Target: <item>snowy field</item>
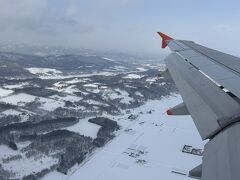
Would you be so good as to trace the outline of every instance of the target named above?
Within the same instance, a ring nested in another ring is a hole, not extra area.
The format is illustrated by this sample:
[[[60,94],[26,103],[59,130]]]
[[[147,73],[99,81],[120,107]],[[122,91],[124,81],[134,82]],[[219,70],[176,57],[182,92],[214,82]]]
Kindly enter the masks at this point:
[[[2,166],[7,169],[14,170],[15,176],[20,179],[23,175],[23,174],[27,174],[36,171],[40,171],[46,168],[46,166],[50,166],[56,163],[57,161],[57,159],[53,159],[52,157],[43,156],[40,158],[34,157],[36,158],[28,158],[24,156],[26,155],[22,155],[17,161],[13,161],[9,160],[9,161],[4,163]],[[0,157],[3,157],[3,159],[5,158],[19,155],[21,150],[19,150],[15,151],[8,147],[4,145],[0,145],[1,150],[0,153]],[[25,142],[26,143],[22,145],[25,146],[29,143],[27,143]],[[2,159],[0,162],[1,163],[2,163]],[[20,143],[19,146],[21,146]]]
[[[10,95],[12,93],[14,92],[12,90],[8,90],[6,89],[0,88],[0,97],[2,97]]]
[[[31,74],[38,75],[39,78],[44,79],[60,79],[77,78],[84,78],[94,76],[114,76],[120,73],[106,71],[96,72],[83,74],[75,75],[65,75],[60,71],[55,69],[47,68],[43,68],[33,67],[31,68],[26,68]],[[88,67],[88,68],[93,66],[85,66],[85,68]]]
[[[4,102],[9,104],[21,106],[25,106],[26,103],[33,102],[36,98],[36,96],[33,96],[28,94],[22,93],[18,93],[20,94],[16,94],[9,96],[8,96],[4,98],[0,99],[1,102]]]
[[[57,172],[53,172],[47,175],[42,179],[47,180],[66,180],[77,180],[81,179],[86,180],[145,180],[183,180],[192,179],[186,176],[171,172],[175,171],[187,174],[188,171],[201,163],[201,159],[202,157],[190,154],[183,153],[182,149],[184,145],[190,145],[196,148],[203,148],[204,144],[201,139],[193,122],[189,116],[173,117],[175,116],[167,116],[165,112],[169,107],[172,107],[182,101],[180,96],[178,95],[174,97],[165,98],[160,101],[150,101],[141,107],[134,109],[131,113],[138,115],[138,119],[131,121],[126,118],[127,114],[115,118],[122,127],[122,129],[116,133],[117,137],[103,147],[99,149],[80,166],[75,166],[67,176]],[[94,132],[96,132],[95,127],[90,127],[85,120],[80,123],[87,124],[88,130],[80,128],[80,125],[74,127],[73,131],[89,133],[89,136],[95,136]],[[151,109],[151,113],[146,113],[150,111]]]
[[[95,138],[97,137],[97,133],[100,128],[100,126],[89,122],[88,121],[89,118],[85,118],[87,119],[81,119],[80,122],[70,127],[66,128],[67,129],[71,131],[76,132],[85,136],[88,136],[94,139]]]
[[[60,101],[55,100],[47,98],[39,97],[31,95],[24,93],[18,93],[20,94],[16,94],[2,98],[0,98],[0,102],[4,102],[10,104],[23,107],[28,103],[35,101],[37,101],[42,104],[41,105],[40,108],[45,110],[48,111],[52,111],[57,108],[59,107],[63,107],[64,106],[64,102],[62,100]],[[71,99],[75,98],[70,96],[69,99]],[[65,100],[67,100],[68,98],[66,95]],[[76,99],[77,101],[77,98]]]
[[[31,73],[33,74],[40,75],[50,76],[54,74],[61,74],[62,72],[58,70],[49,68],[26,68],[26,70],[27,70]]]
[[[143,77],[144,76],[141,76],[137,74],[129,74],[123,78],[128,79],[139,79]]]

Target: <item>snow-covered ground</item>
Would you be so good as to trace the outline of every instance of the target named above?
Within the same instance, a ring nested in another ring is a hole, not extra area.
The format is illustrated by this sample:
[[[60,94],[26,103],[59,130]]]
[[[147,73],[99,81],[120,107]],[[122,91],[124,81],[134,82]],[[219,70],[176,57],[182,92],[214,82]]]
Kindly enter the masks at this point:
[[[40,108],[45,110],[48,111],[52,111],[59,107],[64,107],[65,103],[61,101],[57,101],[52,99],[40,97],[39,100],[39,101],[41,104]]]
[[[36,96],[33,96],[28,94],[22,93],[18,93],[20,94],[16,94],[9,96],[5,97],[1,99],[0,100],[0,101],[11,104],[20,106],[24,106],[26,103],[33,102],[35,100]]]
[[[57,159],[53,159],[52,157],[42,156],[40,157],[42,158],[37,157],[33,158],[28,158],[24,155],[23,154],[19,157],[17,161],[14,161],[10,159],[8,161],[6,160],[10,157],[15,157],[20,154],[21,154],[20,150],[15,151],[8,147],[4,145],[0,145],[1,150],[0,153],[0,157],[4,158],[0,161],[1,165],[2,164],[3,168],[10,170],[14,170],[15,176],[17,178],[22,178],[24,174],[28,174],[33,172],[37,172],[42,170],[46,168],[46,166],[50,166],[56,163]],[[3,159],[5,159],[6,163],[2,163]],[[24,143],[26,144],[21,144],[24,146],[25,146],[29,143]],[[19,147],[21,146],[19,143]]]
[[[21,112],[13,109],[10,109],[3,111],[2,114],[7,115],[19,115],[23,113]]]
[[[64,82],[67,84],[72,84],[82,82],[86,82],[91,81],[91,79],[85,78],[74,78],[74,79],[67,81]]]
[[[118,66],[114,66],[112,69],[116,71],[123,72],[125,72],[127,68],[123,66],[119,65]]]
[[[102,103],[98,101],[90,99],[86,100],[83,101],[85,102],[92,105],[96,105],[109,106],[108,104]]]
[[[139,79],[143,77],[143,76],[136,74],[129,74],[123,78],[128,79]]]
[[[145,66],[146,66],[153,69],[158,69],[160,71],[165,71],[166,69],[166,65],[164,64],[153,65],[151,64],[145,64]]]
[[[61,100],[62,101],[59,101],[52,99],[40,97],[35,96],[24,93],[18,93],[20,94],[16,94],[2,98],[1,97],[0,102],[4,102],[10,104],[19,106],[23,107],[28,103],[35,101],[37,101],[41,103],[41,107],[40,108],[48,111],[52,111],[57,108],[59,107],[63,107],[65,103]],[[69,99],[73,100],[74,98],[75,97],[70,97]],[[68,97],[64,97],[67,99],[69,98]],[[76,100],[78,100],[77,97]]]
[[[21,83],[10,85],[5,85],[4,88],[9,89],[17,89],[18,88],[19,89],[25,87],[23,86],[27,86],[30,84],[26,82],[25,83]],[[30,85],[35,86],[33,84]]]
[[[76,87],[75,85],[71,85],[66,87],[62,84],[58,84],[60,83],[56,84],[56,82],[54,85],[57,87],[48,87],[47,89],[55,90],[56,91],[60,92],[64,92],[68,94],[74,94],[74,92],[79,92],[79,91]]]
[[[121,101],[120,102],[124,104],[129,104],[133,101],[135,100],[131,97],[129,97],[129,93],[125,91],[118,89],[115,90],[117,91],[121,94],[117,96],[119,97],[117,98],[121,98]]]
[[[48,97],[54,99],[54,100],[63,101],[67,101],[76,102],[81,100],[84,98],[76,96],[67,94],[64,96],[55,95]]]
[[[61,74],[62,72],[58,70],[49,68],[26,68],[30,73],[38,75],[45,75],[47,76],[55,74]]]
[[[89,158],[82,165],[74,167],[72,171],[67,176],[57,172],[53,172],[45,176],[43,179],[46,180],[50,179],[55,180],[76,180],[80,179],[89,180],[144,180],[148,179],[155,180],[163,179],[164,180],[181,180],[192,179],[186,176],[171,172],[174,171],[178,171],[182,173],[186,173],[193,168],[201,163],[201,157],[189,154],[183,153],[182,149],[184,145],[190,145],[196,148],[203,148],[204,143],[201,139],[193,122],[189,116],[167,116],[165,112],[167,108],[174,106],[182,101],[180,96],[176,95],[168,98],[165,98],[160,101],[149,101],[144,105],[131,111],[132,114],[138,115],[138,119],[131,121],[126,118],[127,114],[115,118],[122,127],[122,129],[116,133],[116,138],[100,149]],[[74,127],[74,131],[84,132],[85,130],[82,125],[80,123]],[[83,125],[86,121],[82,121]],[[150,111],[151,109],[151,113],[146,113]]]
[[[139,96],[144,97],[141,93],[142,92],[136,91],[135,94]]]
[[[104,57],[102,58],[108,61],[115,62],[116,62],[116,61],[110,58]]]
[[[137,70],[142,71],[146,71],[148,70],[142,67],[138,67],[140,68],[136,68]]]
[[[0,88],[0,97],[2,97],[10,95],[12,93],[14,92],[12,90],[8,90],[6,89]]]
[[[85,84],[84,87],[94,88],[98,88],[99,83],[98,85],[98,83],[94,83],[90,84]]]
[[[103,96],[102,94],[103,98],[108,99],[108,98],[111,99],[115,99],[119,98],[119,94],[115,91],[113,91],[113,90],[109,88],[105,88],[103,92]]]
[[[58,160],[48,156],[40,156],[42,157],[38,159],[36,158],[28,158],[24,157],[16,161],[7,163],[4,164],[4,168],[9,169],[14,169],[15,174],[16,178],[20,178],[19,179],[23,177],[22,175],[25,174],[29,174],[34,172],[38,172],[46,168],[47,165],[49,167],[55,164]]]
[[[147,77],[146,82],[151,82],[149,83],[156,82],[156,78],[148,78]]]
[[[86,73],[70,75],[65,75],[60,71],[55,69],[45,68],[26,68],[31,74],[38,75],[39,78],[44,79],[63,79],[61,80],[72,78],[86,78],[94,76],[113,76],[118,75],[121,70],[122,72],[122,69],[119,70],[119,72],[104,71],[100,71],[100,72],[95,71],[91,73]],[[90,66],[84,66],[87,67],[92,67]],[[114,70],[118,71],[117,69]],[[82,80],[78,81],[81,82],[81,81]]]
[[[97,137],[97,133],[100,127],[101,126],[88,122],[88,119],[90,118],[85,118],[87,119],[82,119],[76,124],[72,126],[67,128],[68,130],[73,131],[85,136],[88,136],[94,139],[95,138]]]
[[[99,90],[100,84],[98,83],[93,83],[91,84],[85,84],[84,86],[88,92],[89,91],[94,93],[98,93],[101,91]]]
[[[102,86],[98,89],[100,89],[104,92],[103,93],[102,95],[104,99],[112,99],[110,100],[120,99],[120,102],[124,104],[129,104],[135,100],[131,97],[130,97],[128,92],[124,90],[118,89],[120,88],[114,89],[114,90],[107,87]],[[136,94],[141,96],[143,95],[139,92]],[[138,94],[139,93],[141,94]]]

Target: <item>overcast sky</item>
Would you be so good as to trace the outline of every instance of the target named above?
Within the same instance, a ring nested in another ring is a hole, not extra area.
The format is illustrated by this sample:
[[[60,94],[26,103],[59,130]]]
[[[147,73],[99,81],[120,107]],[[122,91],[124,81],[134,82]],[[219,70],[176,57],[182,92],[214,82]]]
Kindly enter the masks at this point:
[[[59,45],[77,48],[82,48],[108,50],[114,50],[135,52],[158,53],[165,52],[160,48],[161,42],[156,33],[158,31],[162,31],[177,39],[193,40],[204,45],[234,54],[240,56],[239,36],[240,30],[240,1],[222,0],[0,0],[0,41],[7,41],[21,43]]]

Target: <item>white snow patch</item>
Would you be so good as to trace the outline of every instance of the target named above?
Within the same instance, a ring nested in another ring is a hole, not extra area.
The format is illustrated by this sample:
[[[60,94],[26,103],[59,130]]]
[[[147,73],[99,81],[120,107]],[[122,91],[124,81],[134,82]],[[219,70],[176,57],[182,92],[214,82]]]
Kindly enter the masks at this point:
[[[89,91],[90,91],[94,93],[98,93],[102,90],[99,89],[100,85],[99,83],[95,83],[91,84],[85,84],[84,86],[88,92]]]
[[[132,100],[133,101],[135,100],[131,97],[129,97],[129,93],[125,91],[118,89],[115,90],[121,94],[117,97],[122,99],[119,101],[124,104],[131,104]]]
[[[58,70],[49,68],[26,68],[30,73],[38,75],[50,76],[56,74],[61,74],[62,72]]]
[[[95,139],[97,136],[98,131],[101,126],[88,122],[88,118],[84,119],[82,119],[76,124],[72,126],[67,128],[68,130],[76,132],[82,135],[91,137],[91,138]]]
[[[114,62],[116,61],[110,58],[103,57],[103,59],[107,60],[108,61]]]
[[[1,88],[0,89],[0,97],[2,97],[10,95],[12,93],[14,92],[12,90],[8,90]]]
[[[73,85],[68,87],[64,90],[64,92],[72,94],[75,92],[79,92],[80,91],[76,88],[75,87],[77,86]]]
[[[86,82],[91,80],[87,78],[74,78],[74,79],[67,81],[64,82],[67,84],[72,84],[82,82]]]
[[[93,88],[98,88],[98,84],[85,84],[84,87]]]
[[[62,81],[60,81],[53,84],[53,85],[60,88],[66,86],[66,84]]]
[[[160,64],[154,65],[150,64],[146,64],[144,65],[153,69],[158,69],[158,71],[165,71],[167,69],[165,64]]]
[[[20,152],[16,151],[15,151],[8,147],[9,146],[4,145],[0,145],[0,159],[3,158],[5,158],[9,156],[16,155]]]
[[[136,74],[129,74],[126,76],[122,78],[129,79],[139,79],[143,77],[144,77],[144,76]]]
[[[122,66],[117,65],[119,66],[114,66],[114,69],[118,71],[125,71],[126,69],[126,67]]]
[[[23,113],[21,112],[13,109],[10,109],[3,111],[2,114],[7,115],[20,115]]]
[[[65,103],[61,101],[58,101],[47,98],[40,97],[39,100],[39,101],[41,104],[40,108],[45,110],[48,111],[52,111],[59,107],[64,107]]]
[[[137,89],[137,87],[131,86],[127,84],[124,85],[129,88]]]
[[[40,109],[41,108],[48,111],[52,111],[57,108],[59,107],[63,107],[65,104],[65,103],[61,101],[57,101],[52,99],[40,97],[38,97],[31,95],[23,93],[19,93],[21,94],[17,94],[0,99],[1,102],[3,102],[11,104],[22,107],[26,105],[26,103],[31,103],[29,102],[37,101],[41,103]]]
[[[23,106],[27,103],[32,102],[36,99],[36,96],[28,95],[30,94],[21,93],[20,94],[16,94],[0,99],[1,102],[3,102],[19,106]]]
[[[104,106],[108,106],[110,105],[106,104],[96,101],[96,100],[89,99],[87,100],[83,101],[89,104],[96,105]]]
[[[136,69],[142,72],[147,71],[147,69],[142,67],[140,67],[136,68]]]
[[[79,101],[83,99],[84,98],[72,95],[68,95],[68,94],[63,96],[55,95],[48,97],[58,101],[68,101],[75,102]]]
[[[146,82],[151,82],[149,83],[156,82],[156,78],[148,78],[147,77]]]
[[[165,71],[167,69],[165,64],[161,64],[158,66],[158,70],[161,71]]]
[[[108,71],[104,72],[96,73],[96,75],[103,76],[114,76],[118,74],[111,72],[106,72]]]
[[[101,86],[98,88],[103,89],[104,89],[104,90],[109,88],[106,86]]]
[[[88,89],[86,90],[93,92],[91,93],[96,93],[97,94],[101,92],[101,90],[97,89]]]
[[[25,86],[29,85],[30,84],[26,82],[25,83],[21,83],[12,85],[5,85],[4,88],[11,89],[16,89],[19,88],[17,89],[22,88]]]
[[[136,91],[135,94],[139,96],[143,97],[142,93],[138,91]]]
[[[89,93],[84,91],[78,90],[78,92],[82,93],[84,95],[88,95]]]
[[[39,78],[44,79],[60,79],[62,80],[72,78],[87,78],[93,76],[114,76],[118,74],[118,73],[111,72],[105,71],[103,72],[95,72],[87,74],[81,74],[69,75],[65,75],[58,73],[49,74],[51,73],[47,74],[38,74],[39,76]]]
[[[58,160],[51,157],[43,156],[39,159],[33,158],[27,158],[23,156],[22,158],[17,160],[18,161],[11,161],[8,163],[6,163],[2,164],[3,168],[9,170],[14,169],[14,171],[16,174],[15,178],[22,178],[24,175],[29,174],[33,172],[39,172],[44,169],[49,167],[52,165],[56,164]]]
[[[110,99],[114,100],[115,99],[120,98],[118,93],[115,91],[114,91],[111,89],[106,88],[106,89],[103,90],[103,95],[102,95],[104,99]]]

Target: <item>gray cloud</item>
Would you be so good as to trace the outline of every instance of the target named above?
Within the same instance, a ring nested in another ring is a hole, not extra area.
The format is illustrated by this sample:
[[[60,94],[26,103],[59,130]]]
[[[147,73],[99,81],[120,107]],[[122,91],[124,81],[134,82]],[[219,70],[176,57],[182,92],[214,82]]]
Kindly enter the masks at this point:
[[[217,1],[211,3],[205,0],[192,3],[192,0],[178,1],[151,0],[147,1],[141,0],[0,0],[0,41],[8,41],[20,43],[26,43],[56,45],[68,46],[76,48],[105,49],[107,50],[112,49],[123,51],[150,52],[165,52],[160,50],[161,41],[155,32],[161,30],[180,39],[187,39],[194,40],[214,48],[229,52],[234,48],[236,52],[240,52],[237,45],[232,42],[236,41],[239,30],[239,26],[234,19],[235,15],[227,14],[222,14],[226,8],[226,4],[218,3],[218,7],[215,8]],[[224,44],[220,41],[227,42],[232,45],[224,49]],[[180,12],[181,6],[185,10]],[[228,34],[228,37],[224,37],[223,34]],[[231,11],[239,11],[231,8]]]
[[[0,0],[0,23],[2,28],[0,30],[1,40],[7,40],[19,42],[36,43],[35,41],[42,43],[58,44],[63,43],[68,46],[82,46],[80,47],[88,46],[87,38],[88,34],[94,33],[100,35],[101,29],[108,29],[111,25],[110,19],[115,7],[124,6],[130,2],[129,0],[118,1],[102,0],[101,2],[96,0],[90,3],[84,3],[74,0],[63,1],[59,0],[54,2],[50,0]],[[91,42],[90,38],[89,42]]]

